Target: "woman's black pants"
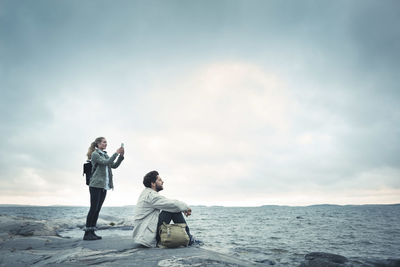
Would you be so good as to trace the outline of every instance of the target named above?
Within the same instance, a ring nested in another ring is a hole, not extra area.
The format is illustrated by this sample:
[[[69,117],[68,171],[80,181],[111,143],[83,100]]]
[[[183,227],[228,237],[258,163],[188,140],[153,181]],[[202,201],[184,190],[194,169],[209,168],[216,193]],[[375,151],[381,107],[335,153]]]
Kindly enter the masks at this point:
[[[90,209],[87,216],[86,224],[86,228],[90,228],[95,227],[99,216],[100,211],[106,196],[107,190],[106,190],[102,188],[89,187],[90,195]]]
[[[191,235],[189,229],[183,216],[182,212],[174,213],[165,211],[161,211],[163,212],[160,212],[159,217],[157,228],[157,232],[156,239],[158,244],[160,240],[159,229],[159,228],[163,223],[164,221],[167,225],[168,224],[172,221],[171,220],[175,223],[185,223],[186,225],[186,231],[190,239],[191,237]]]

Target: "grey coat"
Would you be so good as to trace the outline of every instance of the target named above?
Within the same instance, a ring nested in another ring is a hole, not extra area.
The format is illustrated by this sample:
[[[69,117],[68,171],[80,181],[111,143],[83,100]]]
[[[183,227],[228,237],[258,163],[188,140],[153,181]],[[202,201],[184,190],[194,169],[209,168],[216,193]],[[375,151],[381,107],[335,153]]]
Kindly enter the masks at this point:
[[[120,155],[117,160],[118,161],[114,162],[118,155],[118,153],[114,153],[110,158],[107,154],[102,154],[97,149],[91,154],[92,170],[92,175],[89,186],[99,188],[106,188],[106,166],[108,166],[109,184],[110,188],[113,188],[113,177],[112,173],[111,168],[117,168],[121,163],[124,157]]]

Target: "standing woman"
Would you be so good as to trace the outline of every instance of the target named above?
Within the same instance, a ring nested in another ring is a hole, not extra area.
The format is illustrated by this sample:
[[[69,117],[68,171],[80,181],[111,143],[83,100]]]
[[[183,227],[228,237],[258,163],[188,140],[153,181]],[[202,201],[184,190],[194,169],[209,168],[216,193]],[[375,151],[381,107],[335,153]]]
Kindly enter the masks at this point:
[[[124,148],[120,147],[110,158],[105,150],[107,146],[107,140],[103,137],[98,137],[92,142],[87,154],[88,159],[91,159],[92,167],[92,174],[89,185],[90,197],[90,209],[87,216],[84,238],[82,239],[87,240],[94,240],[101,239],[101,236],[97,236],[94,231],[95,231],[97,220],[108,189],[113,189],[113,177],[111,168],[117,168],[121,163],[124,158]]]

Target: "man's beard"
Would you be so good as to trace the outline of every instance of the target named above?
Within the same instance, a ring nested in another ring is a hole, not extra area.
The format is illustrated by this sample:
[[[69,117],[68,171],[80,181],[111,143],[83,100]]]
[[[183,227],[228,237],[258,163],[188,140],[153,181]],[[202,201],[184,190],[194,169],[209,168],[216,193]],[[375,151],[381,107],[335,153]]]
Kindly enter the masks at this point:
[[[163,186],[161,185],[156,185],[156,188],[155,188],[158,193],[159,191],[163,190]]]

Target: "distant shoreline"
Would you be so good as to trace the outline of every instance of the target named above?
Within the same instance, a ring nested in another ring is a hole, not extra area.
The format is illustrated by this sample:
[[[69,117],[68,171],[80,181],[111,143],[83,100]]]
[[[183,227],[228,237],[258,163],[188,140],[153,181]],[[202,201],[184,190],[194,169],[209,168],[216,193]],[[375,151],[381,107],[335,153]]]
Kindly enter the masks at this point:
[[[235,208],[250,208],[273,207],[336,207],[343,207],[376,206],[400,206],[400,203],[394,203],[392,204],[347,204],[343,205],[335,204],[323,204],[301,205],[297,206],[293,205],[271,205],[249,206],[232,206],[212,205],[190,205],[193,207],[212,207]],[[85,208],[90,206],[86,206],[64,205],[39,205],[17,204],[0,204],[0,207],[74,207]],[[135,207],[135,205],[110,206],[103,206],[109,208],[116,207],[120,208],[123,207]]]

